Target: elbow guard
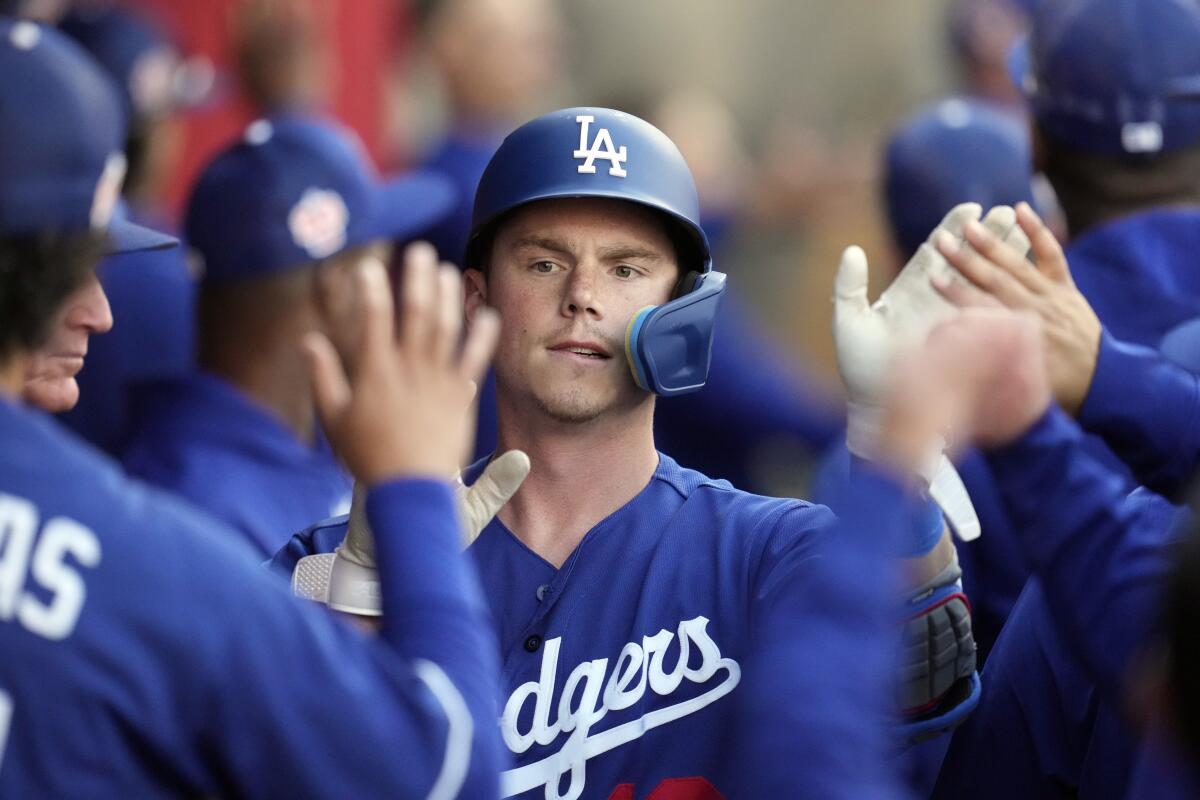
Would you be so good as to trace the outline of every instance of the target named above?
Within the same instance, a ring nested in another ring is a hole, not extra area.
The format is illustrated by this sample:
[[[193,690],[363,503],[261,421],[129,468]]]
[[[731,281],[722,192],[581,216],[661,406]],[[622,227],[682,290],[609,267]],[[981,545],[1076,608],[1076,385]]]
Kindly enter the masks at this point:
[[[961,571],[956,558],[930,582],[919,588],[908,604],[909,614],[902,623],[900,678],[898,689],[898,705],[901,710],[903,736],[911,744],[952,729],[962,722],[980,700],[980,684],[976,668],[976,648],[972,629],[970,605],[962,589]]]

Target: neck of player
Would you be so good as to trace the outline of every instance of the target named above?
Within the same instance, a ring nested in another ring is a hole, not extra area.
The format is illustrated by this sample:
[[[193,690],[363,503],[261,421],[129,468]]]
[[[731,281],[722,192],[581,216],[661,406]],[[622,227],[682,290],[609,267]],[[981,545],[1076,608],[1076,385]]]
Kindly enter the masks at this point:
[[[528,403],[506,401],[502,395],[497,397],[499,454],[517,448],[528,454],[533,468],[519,491],[498,515],[507,528],[540,557],[560,568],[590,529],[634,498],[649,482],[659,464],[653,438],[653,399],[617,414],[603,415],[586,423],[564,423],[530,411]]]

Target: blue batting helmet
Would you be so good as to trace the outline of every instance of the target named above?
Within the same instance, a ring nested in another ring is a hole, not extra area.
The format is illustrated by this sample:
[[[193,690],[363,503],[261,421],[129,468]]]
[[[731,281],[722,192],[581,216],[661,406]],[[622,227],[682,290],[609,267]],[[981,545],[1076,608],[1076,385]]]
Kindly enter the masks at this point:
[[[713,271],[708,240],[700,225],[699,202],[693,178],[680,152],[665,134],[643,120],[629,114],[605,108],[581,107],[555,111],[524,124],[505,139],[483,173],[477,191],[464,265],[477,268],[497,223],[510,212],[535,201],[571,198],[606,198],[632,202],[661,213],[684,232],[698,255],[698,263],[688,266],[674,298],[664,305],[647,307],[634,316],[626,331],[626,353],[635,381],[645,390],[667,396],[700,390],[706,381],[710,362],[715,315],[725,287],[725,275]]]

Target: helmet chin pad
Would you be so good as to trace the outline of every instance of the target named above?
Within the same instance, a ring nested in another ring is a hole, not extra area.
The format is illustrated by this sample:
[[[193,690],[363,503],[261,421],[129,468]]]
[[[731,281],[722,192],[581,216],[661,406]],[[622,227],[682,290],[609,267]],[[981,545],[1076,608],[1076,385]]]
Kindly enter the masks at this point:
[[[726,286],[726,275],[719,272],[707,272],[697,277],[690,291],[660,306],[648,306],[633,316],[626,330],[626,355],[635,381],[644,390],[665,396],[679,395],[697,391],[705,385],[711,359],[712,341],[717,311]]]

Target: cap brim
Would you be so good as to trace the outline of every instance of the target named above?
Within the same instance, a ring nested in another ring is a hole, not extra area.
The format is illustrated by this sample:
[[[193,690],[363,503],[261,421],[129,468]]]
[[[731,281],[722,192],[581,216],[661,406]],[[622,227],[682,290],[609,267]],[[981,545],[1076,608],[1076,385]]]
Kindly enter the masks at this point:
[[[292,575],[292,591],[298,597],[323,603],[328,601],[330,579],[336,557],[336,553],[325,553],[303,557],[297,562]]]
[[[444,218],[455,208],[458,198],[458,193],[453,183],[441,174],[427,171],[414,171],[403,176],[383,183],[379,186],[375,200],[376,217],[368,232],[371,239],[382,239],[394,242],[401,242],[415,238],[425,233]]]
[[[149,250],[164,249],[180,245],[178,239],[168,235],[128,221],[114,218],[110,223],[107,229],[109,244],[106,254],[110,255]]]

